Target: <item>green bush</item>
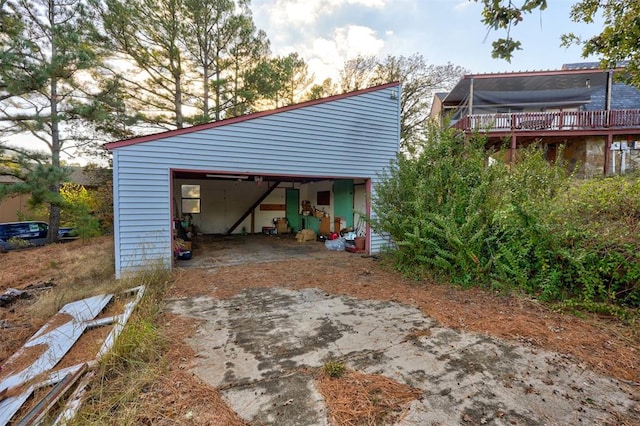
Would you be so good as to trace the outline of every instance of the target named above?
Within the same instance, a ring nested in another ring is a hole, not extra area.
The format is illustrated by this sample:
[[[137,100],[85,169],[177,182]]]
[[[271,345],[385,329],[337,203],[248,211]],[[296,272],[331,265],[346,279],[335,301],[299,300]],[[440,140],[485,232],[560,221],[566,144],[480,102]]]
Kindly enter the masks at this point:
[[[68,182],[62,185],[60,191],[65,203],[61,214],[66,224],[74,227],[75,235],[83,239],[99,236],[101,232],[99,220],[92,214],[96,202],[90,193],[81,185]]]
[[[397,269],[417,277],[445,278],[454,283],[525,292],[546,300],[571,300],[634,307],[640,306],[640,255],[636,253],[640,242],[636,231],[640,214],[640,184],[638,179],[620,177],[583,181],[568,176],[564,163],[551,164],[546,160],[544,150],[535,145],[518,151],[518,160],[510,168],[501,163],[488,166],[484,138],[477,136],[467,138],[453,130],[430,128],[424,144],[414,156],[399,155],[379,178],[372,204],[374,218],[369,220],[374,230],[391,236],[396,246],[391,253]]]
[[[485,157],[482,148],[485,142],[477,138],[467,140],[451,130],[442,131],[432,128],[428,136],[430,142],[420,148],[421,154],[415,157],[399,156],[380,178],[372,204],[375,219],[371,222],[374,229],[392,236],[399,249],[393,253],[398,267],[406,272],[419,275],[428,271],[447,274],[455,281],[465,284],[472,284],[476,276],[486,270],[488,260],[486,256],[486,233],[489,222],[488,211],[484,206],[492,204],[492,184],[500,167],[492,168],[485,167]]]
[[[640,218],[640,180],[634,176],[625,177],[615,176],[575,182],[568,190],[554,199],[554,213],[551,220],[562,225],[565,232],[565,245],[579,261],[575,266],[574,296],[585,302],[601,302],[633,307],[640,306],[640,239],[637,232]]]

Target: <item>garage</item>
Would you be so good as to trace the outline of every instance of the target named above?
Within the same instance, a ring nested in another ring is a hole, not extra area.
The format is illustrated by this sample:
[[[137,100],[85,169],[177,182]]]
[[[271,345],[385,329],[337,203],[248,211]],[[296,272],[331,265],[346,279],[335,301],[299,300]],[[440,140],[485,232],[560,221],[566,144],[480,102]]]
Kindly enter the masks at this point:
[[[400,83],[390,83],[384,85],[271,110],[186,128],[109,143],[107,147],[113,155],[115,265],[117,276],[159,263],[168,268],[173,267],[173,246],[183,224],[197,236],[237,234],[294,233],[309,228],[321,236],[349,228],[365,239],[365,251],[376,254],[388,241],[385,236],[374,234],[359,216],[371,214],[369,203],[378,176],[398,152],[400,136]]]

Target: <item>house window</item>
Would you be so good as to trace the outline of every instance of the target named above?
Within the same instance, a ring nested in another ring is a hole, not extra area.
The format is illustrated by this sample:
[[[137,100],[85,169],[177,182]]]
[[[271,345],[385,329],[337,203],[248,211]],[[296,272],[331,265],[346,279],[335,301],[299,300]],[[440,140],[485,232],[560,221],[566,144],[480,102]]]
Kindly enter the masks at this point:
[[[182,210],[181,208],[183,214],[189,213],[193,214],[200,213],[201,204],[200,195],[200,185],[184,184],[181,186],[182,206]]]

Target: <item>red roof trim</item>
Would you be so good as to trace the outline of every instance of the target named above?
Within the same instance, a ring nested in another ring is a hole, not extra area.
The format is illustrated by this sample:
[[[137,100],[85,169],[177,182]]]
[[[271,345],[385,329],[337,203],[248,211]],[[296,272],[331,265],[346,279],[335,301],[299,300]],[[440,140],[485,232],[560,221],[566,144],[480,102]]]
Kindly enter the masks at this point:
[[[400,85],[398,81],[389,83],[360,90],[309,101],[274,109],[222,120],[164,132],[117,141],[105,144],[105,147],[110,150],[150,141],[162,139],[179,135],[237,123],[292,110],[325,103],[337,100],[351,97]]]
[[[260,171],[231,171],[227,169],[195,169],[175,168],[171,168],[169,173],[180,173],[207,174],[234,175],[247,175],[245,176],[255,175],[271,177],[275,177],[302,178],[309,177],[310,175],[301,174],[279,173],[264,173]],[[313,174],[313,178],[332,179],[370,179],[369,177],[361,176],[357,177],[340,175],[319,175]]]

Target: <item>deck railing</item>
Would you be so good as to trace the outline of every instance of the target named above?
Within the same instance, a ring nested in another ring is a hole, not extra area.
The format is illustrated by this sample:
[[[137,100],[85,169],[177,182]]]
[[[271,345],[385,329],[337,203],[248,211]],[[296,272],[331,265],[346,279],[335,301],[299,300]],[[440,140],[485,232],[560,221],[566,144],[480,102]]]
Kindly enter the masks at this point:
[[[530,112],[514,113],[476,114],[466,116],[455,123],[453,127],[464,130],[507,131],[573,130],[603,129],[612,128],[640,128],[640,109],[629,109],[631,110],[589,111]]]

